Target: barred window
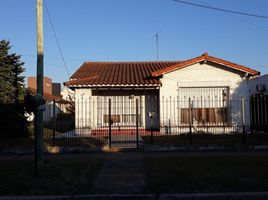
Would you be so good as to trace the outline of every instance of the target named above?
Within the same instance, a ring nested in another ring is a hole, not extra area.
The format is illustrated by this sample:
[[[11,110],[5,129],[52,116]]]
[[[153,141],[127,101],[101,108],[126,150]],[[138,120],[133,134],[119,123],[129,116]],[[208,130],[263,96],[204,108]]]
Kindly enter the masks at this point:
[[[195,120],[199,124],[211,123],[215,124],[222,123],[228,123],[229,119],[230,119],[229,114],[229,87],[222,86],[224,87],[185,87],[179,88],[179,104],[178,108],[180,113],[180,119],[181,123],[189,123],[190,117],[191,113],[191,120]]]

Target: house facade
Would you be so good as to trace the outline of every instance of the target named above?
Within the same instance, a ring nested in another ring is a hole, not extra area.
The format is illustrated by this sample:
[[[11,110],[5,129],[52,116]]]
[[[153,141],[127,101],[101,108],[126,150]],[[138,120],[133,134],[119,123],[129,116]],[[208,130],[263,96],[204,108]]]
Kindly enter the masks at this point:
[[[43,120],[44,122],[48,122],[50,121],[60,113],[63,112],[63,113],[67,113],[69,112],[68,109],[70,107],[70,103],[71,103],[69,100],[63,99],[61,95],[57,96],[53,95],[54,94],[44,92],[43,95],[44,98],[46,102],[44,109],[43,116]],[[29,122],[33,122],[34,120],[34,114],[29,114],[27,113],[26,115],[27,119]],[[31,95],[35,95],[36,93],[36,89],[32,88],[28,88],[29,92],[33,94]]]
[[[249,106],[248,87],[248,80],[259,76],[259,72],[250,68],[217,58],[204,53],[200,56],[185,61],[151,62],[86,62],[73,74],[69,81],[65,82],[65,85],[74,90],[76,106],[76,128],[83,128],[91,130],[100,127],[107,127],[109,111],[108,107],[110,98],[111,104],[111,115],[114,126],[122,127],[129,126],[135,126],[138,114],[138,126],[144,129],[153,129],[171,133],[176,131],[178,127],[185,127],[185,131],[192,125],[194,129],[204,131],[216,130],[220,131],[229,127],[237,127],[241,126],[242,115],[241,112],[241,98],[244,97],[245,101],[245,122],[248,126],[250,122]]]

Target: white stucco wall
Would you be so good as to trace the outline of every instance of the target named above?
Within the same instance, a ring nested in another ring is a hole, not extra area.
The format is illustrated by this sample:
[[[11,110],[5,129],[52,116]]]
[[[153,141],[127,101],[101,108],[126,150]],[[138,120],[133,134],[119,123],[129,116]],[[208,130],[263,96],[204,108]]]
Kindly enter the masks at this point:
[[[95,116],[93,111],[92,113],[93,107],[91,103],[95,101],[92,98],[92,90],[88,88],[77,88],[79,89],[75,89],[75,124],[76,128],[81,128],[81,127],[85,128],[89,127],[88,128],[92,126],[92,122]]]
[[[75,90],[75,108],[76,128],[90,129],[94,129],[99,128],[103,126],[107,126],[108,124],[104,122],[104,115],[108,115],[109,113],[108,109],[109,99],[111,99],[112,108],[110,113],[113,115],[120,115],[121,122],[124,115],[134,115],[136,112],[136,99],[138,99],[138,103],[139,113],[141,117],[139,127],[145,127],[149,122],[146,118],[146,114],[148,106],[145,106],[145,100],[148,105],[153,105],[150,107],[155,107],[155,104],[148,102],[147,98],[148,94],[147,95],[145,91],[131,90],[128,91],[124,90],[111,91],[107,90],[102,90],[100,94],[95,94],[92,89],[88,88],[79,88]],[[136,125],[131,122],[124,123],[120,123],[114,122],[112,126],[131,126]]]
[[[222,87],[229,87],[230,99],[231,104],[230,106],[231,118],[233,125],[241,125],[241,97],[245,97],[246,114],[246,124],[249,125],[249,101],[248,96],[247,81],[242,78],[239,74],[223,69],[219,66],[216,65],[212,66],[208,63],[202,63],[204,64],[197,63],[182,69],[174,71],[164,74],[162,78],[161,77],[162,86],[160,89],[160,99],[164,100],[169,101],[169,99],[178,99],[178,101],[184,101],[183,96],[179,96],[178,89],[181,87],[213,87],[217,86]],[[169,105],[164,105],[162,102],[160,105],[160,111],[165,109],[165,113],[161,115],[161,122],[169,119],[173,119],[177,120],[179,116],[178,112],[174,112],[174,105],[171,109]]]

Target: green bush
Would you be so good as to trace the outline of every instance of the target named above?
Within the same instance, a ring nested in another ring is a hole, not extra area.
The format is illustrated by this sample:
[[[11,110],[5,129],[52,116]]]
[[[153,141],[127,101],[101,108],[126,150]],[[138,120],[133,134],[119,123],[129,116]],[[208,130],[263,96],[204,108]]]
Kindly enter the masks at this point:
[[[71,114],[60,112],[57,116],[55,120],[55,122],[53,118],[50,120],[44,123],[44,127],[53,130],[55,127],[55,130],[55,131],[60,132],[66,132],[74,129],[75,127],[75,123],[74,116],[75,115]],[[54,122],[55,126],[54,128]]]
[[[26,118],[24,114],[24,107],[22,103],[13,104],[7,103],[3,103],[1,104],[0,105],[0,116],[1,120],[0,121],[1,131],[0,138],[10,138],[27,137],[27,129],[28,123]]]

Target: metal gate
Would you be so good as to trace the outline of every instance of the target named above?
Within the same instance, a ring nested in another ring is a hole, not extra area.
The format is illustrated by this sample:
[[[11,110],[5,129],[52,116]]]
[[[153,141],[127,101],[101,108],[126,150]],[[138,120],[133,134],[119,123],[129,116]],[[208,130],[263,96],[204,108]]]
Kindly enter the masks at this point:
[[[134,99],[130,99],[126,102],[124,99],[112,101],[109,97],[108,106],[108,115],[104,115],[103,118],[104,122],[108,122],[108,139],[109,147],[130,148],[139,148],[142,141],[141,137],[139,133],[141,131],[140,126],[141,128],[141,122],[140,107],[139,98]]]
[[[104,142],[110,147],[133,148],[138,148],[141,143],[141,139],[140,135],[144,130],[144,110],[142,96],[133,96],[135,95],[127,96],[112,95],[110,96],[94,96],[87,98],[81,99],[76,101],[76,127],[77,131],[80,136],[92,138],[96,140],[106,141]]]

